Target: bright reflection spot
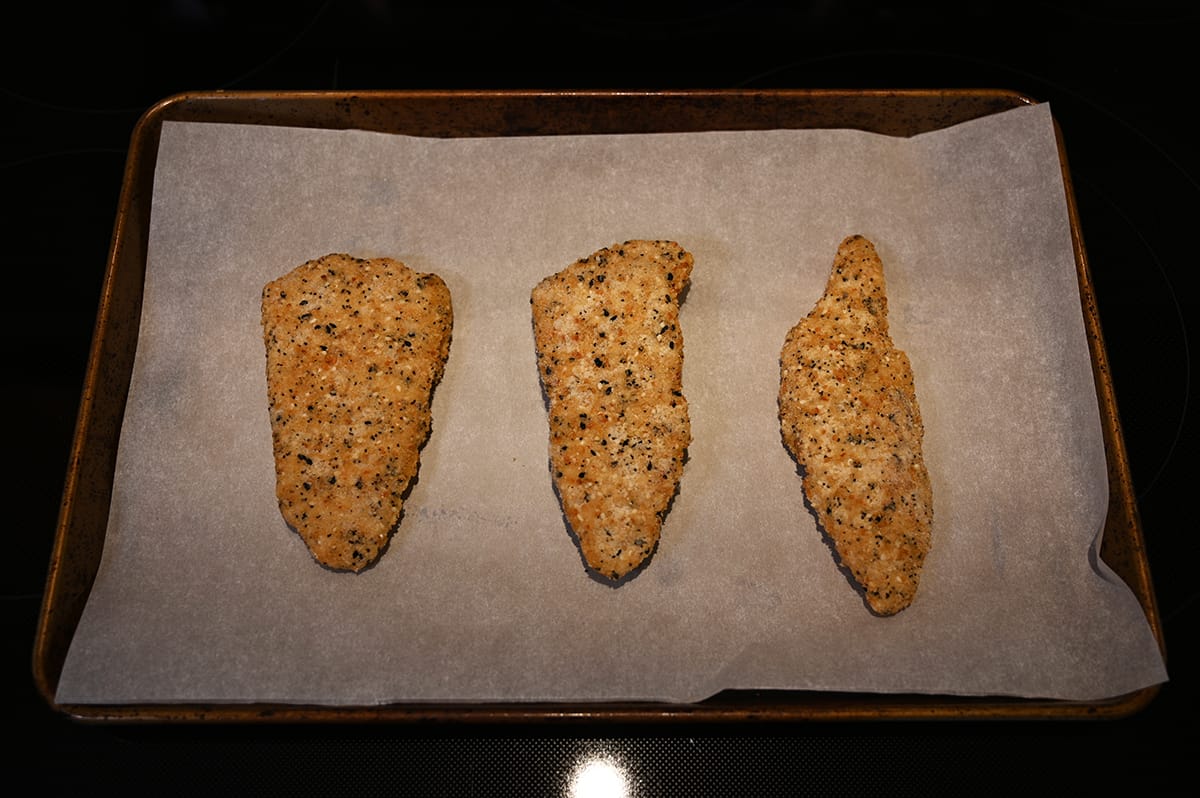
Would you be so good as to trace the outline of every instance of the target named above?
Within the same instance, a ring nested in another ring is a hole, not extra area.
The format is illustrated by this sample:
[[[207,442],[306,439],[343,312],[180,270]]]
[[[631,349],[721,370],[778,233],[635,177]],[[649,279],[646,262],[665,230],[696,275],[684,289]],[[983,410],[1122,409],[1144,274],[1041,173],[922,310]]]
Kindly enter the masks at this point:
[[[612,759],[600,756],[590,756],[578,763],[571,777],[567,794],[571,798],[629,798],[629,785],[627,775],[620,765]]]

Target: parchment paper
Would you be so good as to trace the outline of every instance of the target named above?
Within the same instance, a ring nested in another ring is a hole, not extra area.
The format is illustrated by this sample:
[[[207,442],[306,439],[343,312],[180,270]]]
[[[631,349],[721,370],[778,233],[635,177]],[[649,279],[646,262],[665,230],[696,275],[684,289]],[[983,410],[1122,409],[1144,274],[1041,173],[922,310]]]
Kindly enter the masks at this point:
[[[1131,591],[1097,557],[1107,503],[1105,457],[1049,106],[1040,104],[905,140],[852,131],[785,131],[436,141],[364,132],[165,122],[156,170],[141,332],[119,451],[103,562],[64,668],[56,699],[62,702],[296,702],[358,705],[399,700],[698,700],[725,688],[786,688],[1100,699],[1167,679],[1151,630]],[[445,378],[435,394],[433,431],[394,541],[376,567],[357,575],[322,570],[283,521],[276,506],[259,310],[262,285],[308,259],[333,252],[392,257],[447,280],[457,316]],[[680,489],[649,567],[616,589],[588,576],[558,506],[548,472],[546,416],[534,362],[528,295],[536,281],[596,249],[632,238],[670,238],[694,253],[697,266],[681,312],[693,439]],[[927,430],[925,445],[935,498],[934,545],[915,604],[895,618],[874,618],[840,570],[804,505],[797,467],[782,445],[777,418],[778,359],[784,336],[820,296],[839,241],[856,232],[874,240],[886,264],[893,338],[910,354]]]

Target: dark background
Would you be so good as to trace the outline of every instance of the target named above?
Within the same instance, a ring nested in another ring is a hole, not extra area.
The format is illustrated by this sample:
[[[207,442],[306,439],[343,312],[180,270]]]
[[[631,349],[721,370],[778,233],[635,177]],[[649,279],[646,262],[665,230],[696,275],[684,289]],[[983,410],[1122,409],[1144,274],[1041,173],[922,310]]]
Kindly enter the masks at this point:
[[[7,7],[4,13],[0,174],[4,182],[5,377],[6,545],[0,587],[3,630],[3,725],[11,742],[0,747],[9,774],[26,773],[36,791],[54,794],[109,787],[168,794],[256,793],[559,794],[578,760],[598,751],[625,763],[636,795],[938,793],[1003,793],[1054,787],[1136,786],[1151,794],[1183,793],[1196,755],[1196,539],[1191,380],[1194,297],[1188,279],[1200,264],[1193,238],[1200,202],[1194,127],[1197,12],[1186,2],[782,3],[536,3],[519,12],[500,4],[404,4],[375,0],[250,3],[179,0]],[[735,728],[573,726],[565,728],[249,727],[121,727],[84,725],[53,713],[33,689],[32,647],[82,381],[130,135],[140,115],[159,99],[187,90],[474,88],[1004,88],[1049,102],[1064,135],[1164,628],[1171,679],[1145,711],[1118,721],[749,725]]]

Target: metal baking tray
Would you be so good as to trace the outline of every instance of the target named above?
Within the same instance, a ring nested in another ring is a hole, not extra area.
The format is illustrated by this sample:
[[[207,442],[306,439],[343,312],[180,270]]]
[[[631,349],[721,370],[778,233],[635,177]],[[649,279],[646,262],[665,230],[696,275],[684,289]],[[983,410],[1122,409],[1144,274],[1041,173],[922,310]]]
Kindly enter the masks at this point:
[[[1038,101],[1007,90],[798,90],[538,91],[200,92],[167,97],[143,114],[131,139],[33,653],[34,678],[41,695],[56,711],[89,722],[422,722],[491,723],[559,722],[712,723],[759,721],[811,721],[1119,718],[1137,713],[1155,697],[1159,686],[1096,702],[926,695],[856,694],[809,691],[727,691],[695,704],[647,702],[430,704],[426,703],[339,707],[268,704],[206,705],[61,705],[54,700],[59,677],[102,556],[121,423],[137,344],[155,165],[162,122],[169,120],[350,129],[440,137],[600,134],[794,128],[848,128],[908,137]],[[1108,459],[1109,503],[1101,556],[1138,597],[1161,649],[1163,638],[1136,503],[1061,132],[1056,127],[1081,296]]]

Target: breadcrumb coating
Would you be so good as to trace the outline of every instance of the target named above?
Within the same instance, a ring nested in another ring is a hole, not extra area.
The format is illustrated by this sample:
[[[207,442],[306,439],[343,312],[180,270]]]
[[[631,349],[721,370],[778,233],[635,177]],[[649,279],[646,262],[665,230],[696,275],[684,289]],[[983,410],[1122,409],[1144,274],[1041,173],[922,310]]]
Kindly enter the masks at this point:
[[[784,442],[801,467],[803,491],[844,566],[863,589],[868,607],[879,615],[892,615],[909,606],[915,597],[932,537],[932,490],[922,451],[924,430],[909,358],[893,344],[889,331],[883,265],[871,241],[855,234],[840,244],[824,294],[810,313],[787,333],[780,360],[779,414]]]
[[[307,262],[265,286],[261,300],[277,496],[282,516],[306,543],[315,560],[332,569],[358,572],[378,559],[400,519],[405,493],[418,470],[419,452],[431,432],[431,398],[448,358],[453,319],[449,289],[437,274],[419,274],[398,261],[385,258],[363,259],[335,253]]]
[[[645,564],[658,544],[665,515],[680,483],[691,432],[687,401],[682,392],[683,336],[679,321],[679,300],[690,279],[694,257],[672,240],[632,240],[600,250],[541,281],[532,292],[531,303],[538,370],[548,403],[550,467],[561,505],[589,569],[608,580],[619,580]]]

